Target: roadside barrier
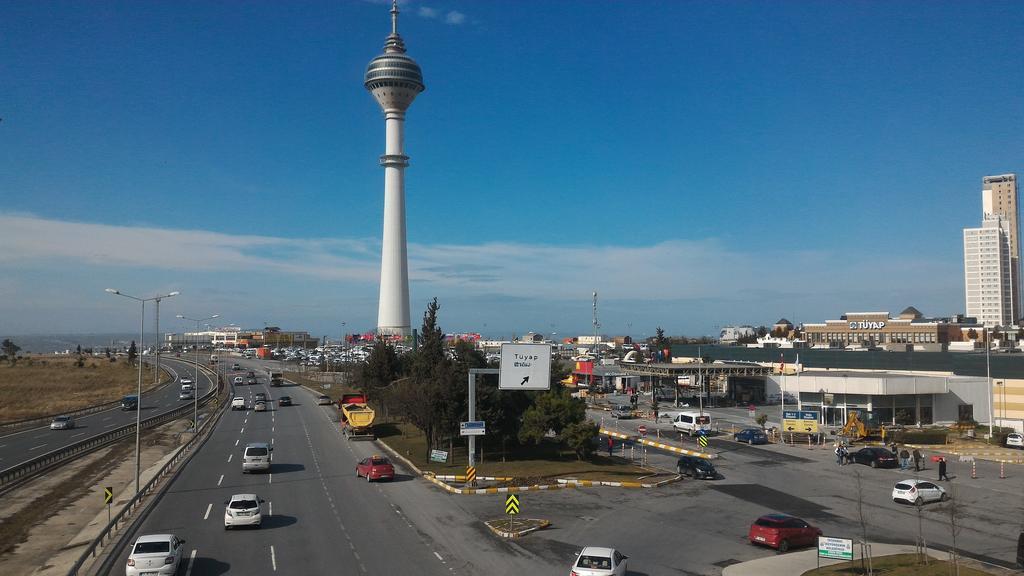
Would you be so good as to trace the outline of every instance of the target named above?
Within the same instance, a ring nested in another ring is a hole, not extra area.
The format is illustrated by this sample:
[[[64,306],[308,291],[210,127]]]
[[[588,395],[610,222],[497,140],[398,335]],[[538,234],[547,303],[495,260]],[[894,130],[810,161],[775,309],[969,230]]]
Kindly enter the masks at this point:
[[[611,430],[600,428],[598,434],[608,436],[622,440],[630,441],[639,444],[682,455],[690,455],[708,459],[717,459],[717,454],[708,453],[690,450],[636,436],[634,436]]]

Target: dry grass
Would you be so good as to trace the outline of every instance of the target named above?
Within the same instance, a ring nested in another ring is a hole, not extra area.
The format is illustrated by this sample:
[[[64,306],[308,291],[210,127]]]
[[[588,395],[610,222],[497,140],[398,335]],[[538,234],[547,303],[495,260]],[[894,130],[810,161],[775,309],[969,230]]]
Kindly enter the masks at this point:
[[[66,412],[120,399],[123,395],[136,393],[138,374],[138,367],[129,365],[125,357],[118,357],[116,362],[111,363],[105,358],[84,357],[84,367],[76,367],[77,357],[32,356],[20,359],[14,367],[6,362],[0,362],[0,422],[8,422]],[[143,373],[144,389],[151,387],[154,376],[152,367],[146,366]]]
[[[580,480],[635,481],[640,477],[649,476],[652,472],[633,465],[618,457],[611,458],[597,454],[589,460],[579,461],[573,452],[553,442],[543,442],[539,446],[529,445],[510,448],[503,461],[500,452],[485,452],[481,461],[477,462],[477,476],[513,477],[517,480],[514,484],[535,483],[545,483],[558,478],[575,478]],[[453,445],[448,464],[432,462],[427,460],[425,436],[409,424],[380,424],[375,427],[376,435],[394,450],[407,458],[422,470],[442,475],[461,475],[465,473],[468,456],[465,445]]]

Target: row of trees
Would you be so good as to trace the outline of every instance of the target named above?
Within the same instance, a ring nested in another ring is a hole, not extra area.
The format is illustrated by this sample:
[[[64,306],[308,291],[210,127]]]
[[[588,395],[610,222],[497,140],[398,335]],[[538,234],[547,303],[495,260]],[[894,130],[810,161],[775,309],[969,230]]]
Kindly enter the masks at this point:
[[[426,450],[451,446],[459,436],[459,423],[468,416],[467,387],[469,370],[488,367],[484,355],[467,342],[458,342],[452,349],[446,346],[443,332],[438,324],[440,306],[435,298],[424,313],[419,346],[415,351],[399,356],[393,347],[383,339],[376,342],[366,362],[360,366],[355,379],[355,386],[369,396],[385,415],[393,414],[421,430],[426,438]],[[598,427],[586,420],[585,401],[572,397],[560,384],[567,372],[555,363],[552,367],[552,390],[544,392],[499,391],[496,386],[478,383],[476,413],[478,418],[487,422],[488,434],[484,441],[502,450],[503,458],[511,444],[539,443],[549,436],[570,446],[579,458],[587,458],[591,453]]]

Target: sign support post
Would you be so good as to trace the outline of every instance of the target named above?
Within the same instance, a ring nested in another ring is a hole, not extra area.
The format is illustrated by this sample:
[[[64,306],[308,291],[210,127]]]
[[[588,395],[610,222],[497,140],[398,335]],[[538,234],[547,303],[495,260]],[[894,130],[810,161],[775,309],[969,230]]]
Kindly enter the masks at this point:
[[[468,421],[475,421],[476,380],[477,374],[500,374],[500,369],[470,369],[468,376]],[[470,435],[468,438],[468,467],[476,468],[476,456],[475,452],[476,446],[476,436]]]

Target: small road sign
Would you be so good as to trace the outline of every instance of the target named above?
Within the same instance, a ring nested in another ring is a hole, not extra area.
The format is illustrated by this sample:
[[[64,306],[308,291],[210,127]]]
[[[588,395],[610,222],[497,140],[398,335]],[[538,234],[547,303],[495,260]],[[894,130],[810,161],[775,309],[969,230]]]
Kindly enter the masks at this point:
[[[511,515],[517,515],[520,510],[520,503],[518,495],[514,494],[507,495],[505,502],[505,510],[506,514]]]
[[[550,386],[550,372],[551,346],[547,344],[532,344],[506,343],[501,345],[499,381],[499,390],[548,390]]]
[[[790,432],[805,433],[813,434],[819,432],[818,423],[818,412],[814,411],[791,411],[787,410],[783,412],[783,429]]]
[[[472,466],[468,466],[466,469],[466,483],[472,484],[476,479],[477,473],[476,468]]]
[[[104,504],[110,504],[112,500],[113,496],[112,487],[104,487]]]
[[[698,444],[699,444],[701,448],[707,448],[708,444],[708,439],[706,435],[702,434],[698,436]]]
[[[431,450],[430,457],[431,462],[447,462],[448,458],[448,452],[440,450]]]
[[[852,539],[848,539],[818,536],[818,557],[823,558],[843,560],[853,560],[853,552]]]
[[[646,426],[642,424],[638,426],[638,433],[642,436],[646,436],[647,431],[647,427]]]
[[[468,421],[466,422],[460,422],[460,436],[481,436],[486,434],[485,421]]]

